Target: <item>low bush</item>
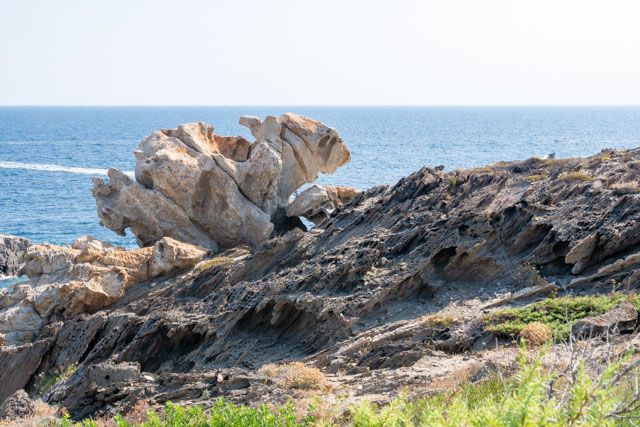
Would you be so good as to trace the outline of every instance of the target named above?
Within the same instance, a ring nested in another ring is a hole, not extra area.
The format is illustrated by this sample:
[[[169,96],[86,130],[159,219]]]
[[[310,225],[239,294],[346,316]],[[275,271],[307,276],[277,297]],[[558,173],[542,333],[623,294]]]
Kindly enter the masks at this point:
[[[34,392],[36,396],[41,396],[48,392],[53,386],[62,381],[70,377],[76,370],[77,366],[74,364],[69,364],[66,368],[58,370],[58,371],[51,375],[45,376],[41,374],[37,377],[34,386]]]
[[[297,413],[293,401],[277,407],[262,405],[255,407],[231,404],[220,397],[208,411],[201,406],[183,407],[168,402],[161,414],[150,409],[144,422],[135,424],[120,415],[114,419],[117,427],[187,427],[258,426],[262,427],[333,426],[373,427],[396,426],[431,426],[435,427],[474,426],[635,426],[640,419],[639,360],[633,360],[630,353],[605,365],[583,358],[577,358],[564,368],[549,369],[543,365],[544,353],[532,360],[523,349],[517,374],[511,378],[493,377],[481,383],[465,385],[455,391],[440,393],[412,401],[403,395],[386,404],[380,405],[365,401],[351,407],[348,412],[320,414],[312,404],[302,414]],[[98,425],[92,421],[74,424],[67,418],[62,421],[61,426],[92,427]],[[595,363],[596,369],[590,368]]]
[[[281,364],[269,364],[262,366],[258,372],[267,377],[272,379],[281,386],[288,389],[320,389],[325,383],[325,375],[317,368],[307,366],[300,362],[290,362]]]
[[[634,304],[636,308],[640,308],[640,297],[616,293],[611,295],[589,296],[571,296],[547,299],[522,307],[498,310],[484,317],[485,330],[501,336],[516,338],[528,324],[535,322],[542,323],[550,329],[553,337],[556,341],[562,341],[568,339],[571,327],[574,322],[583,318],[602,314],[610,310],[623,301],[628,300]]]

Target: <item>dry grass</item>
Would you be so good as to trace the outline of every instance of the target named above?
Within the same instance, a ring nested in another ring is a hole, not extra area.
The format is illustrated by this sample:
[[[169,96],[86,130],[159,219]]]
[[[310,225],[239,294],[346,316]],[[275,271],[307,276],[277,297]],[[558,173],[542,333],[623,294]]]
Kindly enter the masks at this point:
[[[611,189],[619,191],[628,192],[640,192],[640,186],[637,181],[626,181],[622,182],[618,182],[614,183],[610,186]]]
[[[582,172],[576,171],[572,171],[574,172],[566,172],[561,174],[558,178],[559,180],[572,181],[580,181],[585,182],[592,181],[593,177],[590,175]]]
[[[526,179],[531,182],[536,182],[545,180],[549,179],[549,175],[547,174],[534,174],[533,175],[529,175]]]
[[[325,375],[317,368],[307,366],[300,362],[288,362],[280,364],[268,364],[261,367],[258,372],[263,375],[271,379],[284,388],[289,389],[300,389],[304,390],[317,389],[321,389],[324,385],[326,381]]]
[[[422,324],[423,326],[434,327],[445,328],[449,326],[457,321],[457,319],[454,315],[450,314],[441,314],[433,314],[428,316],[423,319]]]
[[[57,408],[49,405],[38,399],[34,401],[35,405],[35,412],[33,416],[12,420],[0,420],[0,427],[15,427],[48,426],[57,426],[58,422],[56,418]]]
[[[221,256],[210,259],[203,261],[196,265],[196,270],[200,273],[213,269],[217,267],[230,264],[234,262],[234,258]]]
[[[520,338],[524,340],[527,345],[531,347],[535,347],[540,346],[551,340],[553,336],[551,329],[542,322],[533,322],[526,325],[519,334]]]

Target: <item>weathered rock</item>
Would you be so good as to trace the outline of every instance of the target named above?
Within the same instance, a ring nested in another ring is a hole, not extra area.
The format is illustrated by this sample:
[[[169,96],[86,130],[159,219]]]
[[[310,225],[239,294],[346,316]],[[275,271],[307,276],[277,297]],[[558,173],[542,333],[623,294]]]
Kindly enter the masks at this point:
[[[292,217],[303,216],[317,225],[329,216],[335,209],[359,194],[359,191],[350,187],[336,186],[325,186],[313,185],[302,192],[287,206],[286,211],[287,216]]]
[[[6,399],[0,406],[0,419],[16,420],[14,419],[29,417],[35,414],[36,409],[35,404],[24,390],[18,390]]]
[[[9,276],[17,273],[21,265],[20,258],[30,244],[28,239],[19,237],[0,234],[0,276],[4,275]]]
[[[616,333],[623,333],[633,331],[636,326],[638,318],[638,312],[631,302],[625,301],[613,309],[599,316],[588,317],[580,320],[573,324],[571,331],[572,335],[577,338],[588,338],[600,336],[604,336]]]
[[[167,237],[160,240],[151,248],[143,248],[129,251],[86,236],[80,238],[70,247],[46,244],[30,246],[24,256],[24,264],[20,272],[30,278],[30,283],[16,284],[1,294],[0,303],[0,332],[4,334],[6,344],[15,345],[30,342],[46,323],[59,319],[68,319],[83,313],[91,313],[119,300],[130,285],[197,264],[206,255],[206,250],[193,245],[182,243]]]
[[[262,122],[256,118],[244,117],[239,122],[249,128],[257,140],[250,145],[244,138],[216,136],[212,126],[202,123],[184,124],[175,129],[158,131],[142,140],[136,152],[136,182],[115,169],[109,171],[109,183],[95,178],[93,192],[102,224],[120,234],[124,234],[128,227],[142,246],[149,246],[166,236],[205,247],[215,251],[243,244],[255,246],[271,236],[278,211],[285,209],[292,193],[305,183],[313,182],[320,172],[331,173],[350,159],[350,154],[342,140],[335,131],[319,122],[288,113],[277,118],[270,116]]]
[[[640,175],[640,149],[581,159],[530,160],[492,165],[484,168],[446,173],[441,169],[425,168],[399,181],[395,186],[369,189],[333,211],[320,227],[308,233],[294,230],[259,244],[249,255],[220,260],[213,268],[196,268],[189,274],[158,279],[127,288],[123,299],[92,314],[62,319],[57,337],[40,358],[25,360],[26,372],[15,373],[16,364],[6,365],[5,358],[19,346],[0,348],[0,366],[11,366],[10,370],[0,370],[0,390],[6,383],[22,389],[36,373],[51,373],[66,363],[78,363],[78,370],[69,384],[89,380],[88,368],[103,364],[139,363],[141,374],[122,381],[123,388],[97,387],[73,387],[74,392],[51,396],[50,403],[79,402],[87,389],[87,411],[122,411],[121,404],[143,396],[157,406],[170,399],[185,404],[209,401],[220,394],[235,402],[284,401],[286,395],[251,374],[266,363],[303,359],[329,375],[339,372],[340,389],[360,397],[389,398],[405,387],[424,387],[429,381],[450,384],[450,378],[463,378],[494,355],[501,364],[513,361],[498,358],[519,353],[511,338],[483,334],[485,310],[495,309],[485,302],[498,300],[502,307],[512,305],[515,299],[536,300],[554,289],[561,295],[566,287],[582,285],[581,293],[605,289],[614,280],[632,291],[640,286],[640,193],[618,193],[602,183],[637,180]],[[593,233],[599,237],[592,251],[587,244],[568,258],[582,263],[583,273],[574,273],[566,255]],[[595,180],[563,179],[571,172],[579,172]],[[81,404],[74,403],[72,413],[77,419],[86,413]]]
[[[68,379],[54,387],[44,398],[45,401],[56,402],[61,402],[63,406],[73,413],[78,418],[82,418],[92,414],[97,410],[116,401],[120,401],[127,398],[137,400],[142,397],[140,390],[136,390],[133,386],[141,380],[140,367],[137,363],[103,363],[80,368]]]

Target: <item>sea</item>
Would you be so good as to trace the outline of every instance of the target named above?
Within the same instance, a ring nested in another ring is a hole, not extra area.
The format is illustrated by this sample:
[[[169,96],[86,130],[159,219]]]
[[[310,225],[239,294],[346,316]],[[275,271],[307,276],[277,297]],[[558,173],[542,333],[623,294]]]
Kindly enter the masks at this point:
[[[27,237],[34,242],[69,244],[83,234],[128,247],[135,247],[135,239],[130,235],[121,237],[100,225],[91,193],[92,177],[104,177],[109,166],[128,172],[135,169],[134,150],[141,139],[158,128],[171,128],[182,123],[202,121],[213,125],[219,135],[243,135],[252,140],[249,130],[237,124],[240,116],[247,115],[261,117],[291,112],[307,115],[337,129],[352,153],[352,161],[333,174],[320,176],[317,183],[344,185],[365,189],[376,185],[393,184],[402,177],[424,166],[442,165],[448,170],[485,165],[496,161],[522,159],[554,153],[556,157],[592,155],[606,148],[630,148],[640,146],[640,106],[596,107],[346,107],[263,106],[217,107],[0,107],[0,233]]]

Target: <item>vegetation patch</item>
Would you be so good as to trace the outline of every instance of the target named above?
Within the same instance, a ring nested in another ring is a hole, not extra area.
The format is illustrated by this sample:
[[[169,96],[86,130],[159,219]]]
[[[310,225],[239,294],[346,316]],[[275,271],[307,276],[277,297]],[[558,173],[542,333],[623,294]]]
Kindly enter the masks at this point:
[[[429,315],[423,319],[422,323],[424,326],[442,328],[446,328],[450,326],[457,321],[457,318],[451,314],[433,314]]]
[[[41,373],[36,379],[34,387],[34,391],[36,396],[41,396],[48,392],[52,387],[58,383],[67,379],[76,371],[77,367],[75,364],[69,364],[66,368],[58,370],[54,375],[45,376]]]
[[[456,427],[464,426],[633,426],[640,416],[640,405],[637,400],[639,375],[636,362],[628,355],[597,368],[597,372],[587,368],[588,362],[582,359],[569,366],[570,375],[544,367],[541,356],[531,360],[523,350],[516,375],[507,379],[497,375],[479,383],[465,385],[453,391],[440,393],[413,401],[402,395],[388,403],[380,405],[365,401],[355,405],[345,412],[324,411],[312,404],[298,412],[292,400],[281,406],[262,405],[255,407],[231,404],[222,398],[215,401],[211,409],[206,410],[201,406],[182,407],[168,402],[160,413],[149,409],[144,422],[133,422],[123,416],[116,416],[114,425],[121,427],[202,427],[243,426],[268,427],[349,426],[359,427],[410,426]],[[93,427],[99,425],[90,420],[74,424],[67,417],[62,421],[61,426]]]
[[[535,322],[543,324],[550,329],[553,337],[556,341],[562,341],[568,338],[573,323],[583,318],[602,314],[610,310],[625,300],[629,300],[636,308],[640,310],[640,297],[635,295],[629,296],[622,294],[610,294],[612,295],[589,296],[571,296],[547,299],[522,307],[499,310],[489,314],[484,318],[485,329],[498,335],[515,338],[519,336],[527,325]]]
[[[284,388],[289,389],[301,389],[306,390],[315,389],[319,389],[324,386],[326,379],[325,375],[318,369],[314,367],[310,367],[300,362],[289,362],[281,364],[268,364],[263,366],[259,369],[259,373],[274,380],[278,384]]]
[[[230,264],[234,262],[234,258],[222,256],[219,256],[208,260],[203,261],[196,265],[196,270],[200,273],[211,270],[217,267]]]
[[[536,182],[543,181],[549,179],[549,175],[547,174],[534,174],[533,175],[529,175],[526,179],[531,182]]]
[[[588,182],[593,180],[593,177],[590,175],[582,172],[576,171],[572,171],[574,172],[567,172],[560,174],[558,178],[559,180],[570,181],[575,181]]]

